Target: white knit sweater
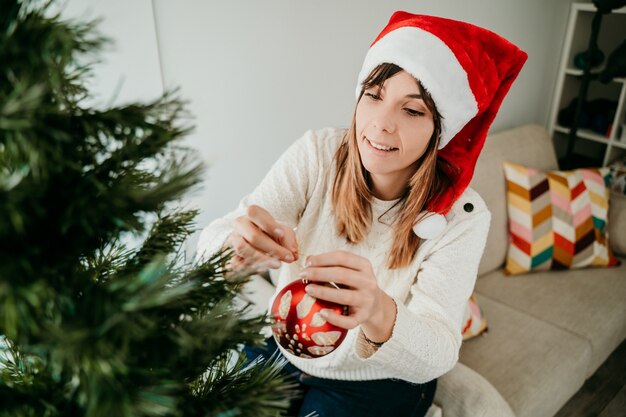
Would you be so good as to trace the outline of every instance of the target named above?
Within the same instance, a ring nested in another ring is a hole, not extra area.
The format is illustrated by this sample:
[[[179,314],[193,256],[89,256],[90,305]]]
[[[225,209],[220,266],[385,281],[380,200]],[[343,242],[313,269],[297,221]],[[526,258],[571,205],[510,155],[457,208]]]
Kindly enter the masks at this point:
[[[347,250],[370,260],[380,288],[393,298],[397,305],[397,314],[391,337],[381,348],[374,350],[364,339],[359,327],[352,329],[337,350],[321,358],[311,359],[298,358],[281,348],[282,353],[297,367],[308,374],[325,378],[345,380],[366,380],[395,378],[417,383],[423,383],[439,377],[451,369],[457,361],[462,339],[461,330],[465,307],[474,287],[479,263],[486,241],[491,214],[477,192],[468,188],[455,204],[447,216],[448,226],[439,237],[422,242],[413,261],[407,267],[393,270],[386,267],[386,260],[393,236],[391,221],[398,212],[397,207],[387,211],[396,202],[374,199],[372,205],[373,223],[366,239],[358,244],[351,244],[338,234],[335,219],[331,209],[330,192],[335,171],[333,157],[345,132],[338,129],[323,129],[308,132],[283,154],[257,188],[242,200],[237,210],[213,222],[202,231],[198,245],[197,260],[220,250],[231,231],[232,220],[243,214],[249,204],[256,204],[268,210],[277,221],[295,229],[302,257],[337,250]],[[290,281],[298,279],[299,265],[285,263],[278,271],[275,294]]]

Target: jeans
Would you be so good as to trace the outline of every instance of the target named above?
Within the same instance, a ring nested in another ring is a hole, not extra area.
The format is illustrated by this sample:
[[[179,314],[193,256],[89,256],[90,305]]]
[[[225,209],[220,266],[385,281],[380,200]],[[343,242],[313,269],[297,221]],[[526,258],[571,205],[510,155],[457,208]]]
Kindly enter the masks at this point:
[[[424,384],[414,384],[403,380],[387,379],[364,381],[351,381],[327,379],[315,377],[302,372],[289,362],[283,370],[290,380],[294,380],[298,383],[300,394],[299,398],[292,403],[288,415],[302,417],[409,417],[423,417],[432,403],[436,387],[436,379]],[[271,337],[266,340],[266,348],[260,348],[245,347],[244,352],[248,360],[253,360],[260,355],[267,360],[278,349],[275,340]]]

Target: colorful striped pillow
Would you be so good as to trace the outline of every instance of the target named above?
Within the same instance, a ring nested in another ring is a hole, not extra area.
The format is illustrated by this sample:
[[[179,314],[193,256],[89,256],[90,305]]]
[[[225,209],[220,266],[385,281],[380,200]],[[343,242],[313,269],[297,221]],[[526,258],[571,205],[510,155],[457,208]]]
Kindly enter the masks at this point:
[[[609,187],[610,168],[586,169],[579,169],[568,171],[551,171],[544,173],[516,164],[505,162],[504,167],[507,186],[507,203],[510,239],[505,270],[506,275],[520,274],[535,270],[554,270],[586,267],[591,266],[614,266],[620,264],[611,251],[608,241],[608,231],[607,222],[610,192]]]

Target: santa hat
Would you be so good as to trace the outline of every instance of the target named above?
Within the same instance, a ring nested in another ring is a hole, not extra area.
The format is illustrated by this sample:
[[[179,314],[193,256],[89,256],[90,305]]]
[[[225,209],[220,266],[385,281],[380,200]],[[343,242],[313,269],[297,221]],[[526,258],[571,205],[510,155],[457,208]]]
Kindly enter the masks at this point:
[[[360,94],[363,82],[375,67],[383,63],[395,64],[415,77],[431,95],[441,116],[441,133],[438,155],[459,169],[458,175],[454,175],[454,184],[434,201],[429,202],[425,213],[421,213],[413,230],[420,238],[427,239],[438,236],[446,227],[445,216],[459,196],[465,191],[472,177],[479,154],[482,149],[489,128],[504,98],[527,58],[527,54],[505,39],[490,31],[467,23],[438,17],[395,12],[387,25],[370,46],[358,79],[357,100]]]

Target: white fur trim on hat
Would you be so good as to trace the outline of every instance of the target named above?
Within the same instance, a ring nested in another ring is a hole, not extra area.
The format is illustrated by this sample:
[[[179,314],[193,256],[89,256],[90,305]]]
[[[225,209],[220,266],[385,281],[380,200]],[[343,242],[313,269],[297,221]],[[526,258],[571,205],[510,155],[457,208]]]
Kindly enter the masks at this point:
[[[391,63],[399,66],[419,80],[432,97],[442,118],[442,133],[439,145],[440,150],[478,113],[478,105],[469,83],[467,74],[451,50],[441,39],[429,32],[415,27],[401,27],[387,34],[376,42],[368,51],[358,78],[356,93],[357,99],[360,93],[363,82],[375,67],[383,63]]]
[[[414,234],[423,239],[432,239],[440,235],[445,229],[447,225],[447,221],[445,217],[438,213],[422,212],[419,217],[421,219],[413,227]]]

